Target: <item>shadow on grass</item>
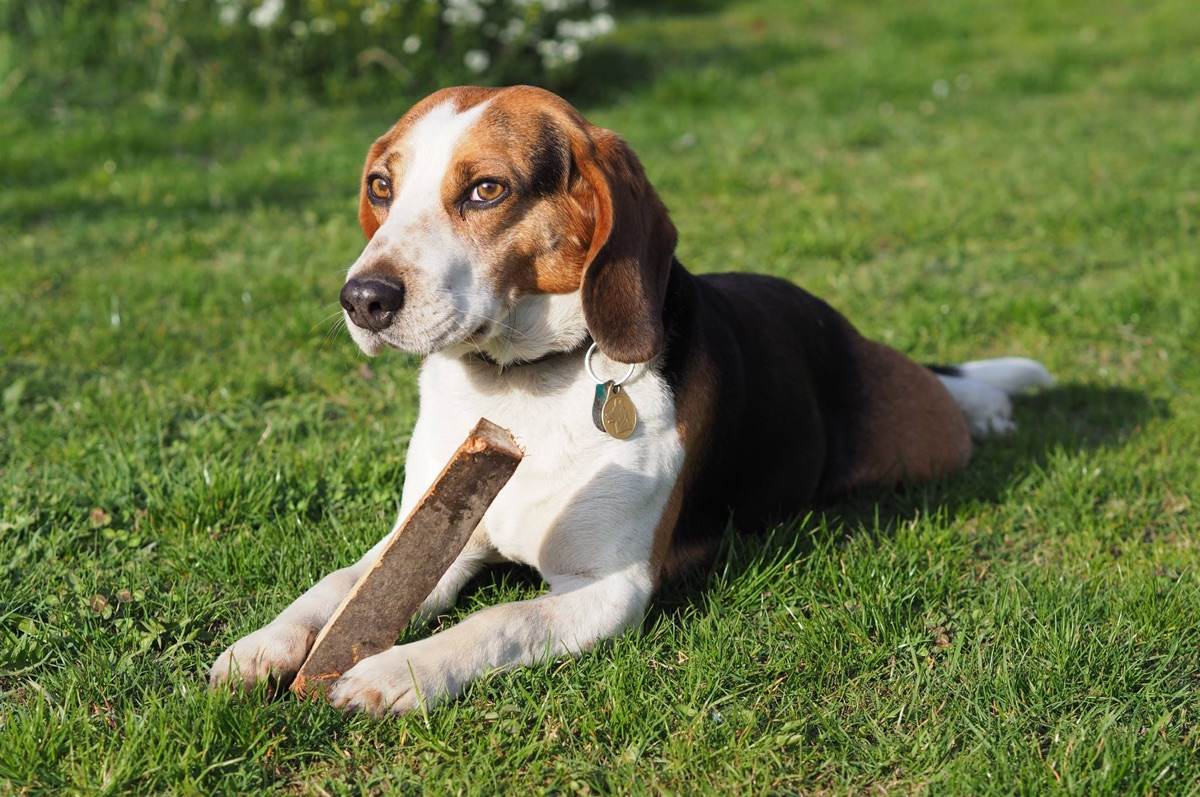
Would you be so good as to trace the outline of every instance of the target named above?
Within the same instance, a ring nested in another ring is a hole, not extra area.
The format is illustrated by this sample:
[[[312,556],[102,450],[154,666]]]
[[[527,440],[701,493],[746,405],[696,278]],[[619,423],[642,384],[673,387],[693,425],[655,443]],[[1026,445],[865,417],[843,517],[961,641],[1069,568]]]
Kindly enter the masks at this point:
[[[976,442],[972,460],[965,471],[943,481],[909,487],[864,489],[824,509],[824,518],[848,526],[874,521],[876,516],[890,525],[912,519],[916,514],[943,510],[952,514],[968,503],[999,503],[1014,485],[1043,465],[1055,451],[1078,452],[1119,445],[1147,421],[1169,416],[1165,400],[1149,398],[1140,392],[1120,387],[1069,384],[1032,396],[1015,399],[1019,430],[1014,436]]]
[[[671,615],[697,603],[718,571],[735,579],[741,572],[794,548],[802,552],[811,547],[812,537],[797,539],[800,528],[823,528],[843,541],[868,528],[886,534],[921,515],[940,513],[954,515],[971,505],[1000,503],[1030,473],[1043,467],[1056,452],[1079,452],[1118,446],[1149,421],[1170,416],[1166,402],[1127,388],[1068,383],[1037,395],[1016,399],[1017,435],[978,443],[971,463],[964,472],[943,481],[904,487],[863,489],[823,507],[814,507],[813,523],[794,521],[780,525],[772,534],[745,537],[730,529],[720,549],[708,565],[667,583],[659,596],[658,611]]]
[[[682,91],[690,97],[706,95],[705,86],[717,75],[736,82],[744,82],[771,70],[796,62],[821,57],[829,52],[828,47],[814,39],[802,41],[783,41],[759,35],[751,47],[716,41],[704,43],[679,39],[656,42],[652,49],[642,44],[614,42],[599,42],[584,53],[575,77],[554,89],[576,106],[588,109],[619,104],[629,95],[647,89],[657,82],[679,74],[688,75],[687,90],[677,86],[673,91],[677,94]],[[719,103],[723,94],[715,90],[710,102]],[[700,76],[705,71],[710,77]]]
[[[203,225],[209,218],[261,209],[297,211],[320,206],[327,196],[331,177],[353,198],[353,177],[298,168],[277,173],[252,169],[234,178],[213,169],[214,164],[227,166],[256,155],[266,141],[280,149],[326,134],[314,128],[310,118],[319,104],[278,99],[267,102],[264,109],[245,97],[233,97],[225,103],[246,106],[245,114],[210,114],[211,100],[172,104],[154,111],[118,106],[109,125],[95,133],[95,140],[56,134],[53,159],[25,154],[0,175],[7,184],[26,189],[34,188],[51,176],[73,175],[80,160],[94,160],[97,147],[124,169],[126,164],[137,163],[135,174],[153,184],[152,192],[114,192],[100,184],[95,191],[62,192],[49,201],[42,193],[16,197],[8,209],[12,221],[25,228],[82,218],[90,222],[121,217],[152,218],[168,226]],[[574,77],[551,87],[575,105],[589,111],[623,103],[663,81],[674,81],[668,91],[677,102],[720,105],[726,101],[726,82],[737,84],[794,62],[820,58],[830,51],[818,38],[785,39],[772,35],[768,20],[747,23],[746,41],[733,43],[719,38],[617,39],[596,42],[585,50]],[[662,3],[640,0],[631,11],[643,17],[699,17],[716,14],[727,4],[722,0],[668,0]],[[430,85],[392,103],[393,111],[380,114],[361,102],[363,137],[352,146],[356,154],[413,102],[438,86]],[[172,194],[170,207],[161,199]],[[194,119],[188,112],[201,111]]]
[[[621,5],[622,12],[634,12],[645,15],[662,16],[673,16],[696,15],[714,12],[729,5],[729,0],[622,0]]]

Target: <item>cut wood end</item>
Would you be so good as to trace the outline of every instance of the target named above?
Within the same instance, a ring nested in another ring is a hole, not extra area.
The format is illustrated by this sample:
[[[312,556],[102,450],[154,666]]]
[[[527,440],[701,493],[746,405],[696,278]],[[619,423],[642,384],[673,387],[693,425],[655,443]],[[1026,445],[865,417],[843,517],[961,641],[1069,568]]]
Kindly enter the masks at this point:
[[[323,697],[335,681],[341,677],[342,673],[338,672],[311,674],[298,673],[290,687],[291,691],[299,697],[304,698],[314,698]]]
[[[463,445],[464,450],[468,453],[478,453],[489,448],[495,448],[519,460],[523,458],[524,452],[508,430],[482,417],[472,430]]]

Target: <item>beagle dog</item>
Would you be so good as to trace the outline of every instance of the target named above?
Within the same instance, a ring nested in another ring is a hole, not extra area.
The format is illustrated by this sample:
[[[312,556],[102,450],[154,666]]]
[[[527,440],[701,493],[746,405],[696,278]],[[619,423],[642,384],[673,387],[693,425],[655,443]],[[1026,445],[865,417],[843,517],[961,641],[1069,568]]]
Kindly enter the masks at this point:
[[[455,696],[486,672],[578,654],[640,622],[660,580],[708,556],[731,518],[739,532],[754,532],[857,487],[936,479],[965,467],[975,438],[1012,430],[1010,394],[1053,381],[1039,363],[1012,357],[931,370],[864,336],[828,304],[781,279],[743,274],[691,275],[675,257],[676,229],[632,149],[614,133],[590,124],[562,98],[536,87],[443,89],[418,103],[370,147],[363,172],[358,217],[368,242],[349,270],[340,298],[354,342],[370,356],[390,348],[421,355],[419,415],[408,448],[399,519],[405,517],[475,422],[483,416],[511,430],[526,452],[525,459],[420,611],[426,621],[449,609],[463,585],[488,563],[511,561],[536,567],[550,588],[542,596],[485,609],[438,633],[364,659],[333,685],[329,696],[336,706],[378,714],[404,712]],[[248,687],[269,677],[286,681],[297,671],[317,633],[387,538],[356,563],[328,574],[266,626],[229,646],[211,668],[210,683]]]

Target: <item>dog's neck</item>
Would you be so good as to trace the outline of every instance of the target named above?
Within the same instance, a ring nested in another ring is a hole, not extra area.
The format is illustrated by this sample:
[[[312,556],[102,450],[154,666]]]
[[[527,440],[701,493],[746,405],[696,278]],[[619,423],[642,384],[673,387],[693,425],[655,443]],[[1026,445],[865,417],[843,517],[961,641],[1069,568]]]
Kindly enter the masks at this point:
[[[460,344],[447,352],[453,356],[472,357],[502,368],[510,368],[537,362],[566,353],[583,353],[591,339],[585,321],[580,295],[577,291],[565,294],[541,294],[522,297],[500,318],[493,321],[486,337],[482,340]]]

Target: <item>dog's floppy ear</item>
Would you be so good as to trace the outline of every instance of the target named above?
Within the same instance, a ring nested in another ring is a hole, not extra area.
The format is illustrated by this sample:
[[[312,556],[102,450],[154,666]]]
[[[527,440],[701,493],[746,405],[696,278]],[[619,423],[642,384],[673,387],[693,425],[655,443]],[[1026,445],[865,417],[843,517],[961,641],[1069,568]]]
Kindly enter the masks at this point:
[[[588,137],[575,140],[572,153],[577,171],[592,193],[593,232],[585,263],[581,286],[582,304],[587,325],[600,350],[610,359],[624,363],[647,362],[660,353],[664,345],[663,302],[678,235],[662,202],[647,179],[637,157],[623,140],[609,131],[589,126]]]
[[[359,188],[359,204],[358,217],[360,225],[365,236],[368,240],[372,238],[380,225],[368,197],[366,184],[371,164],[375,161],[387,146],[386,137],[382,137],[374,142],[368,152],[361,176]]]

